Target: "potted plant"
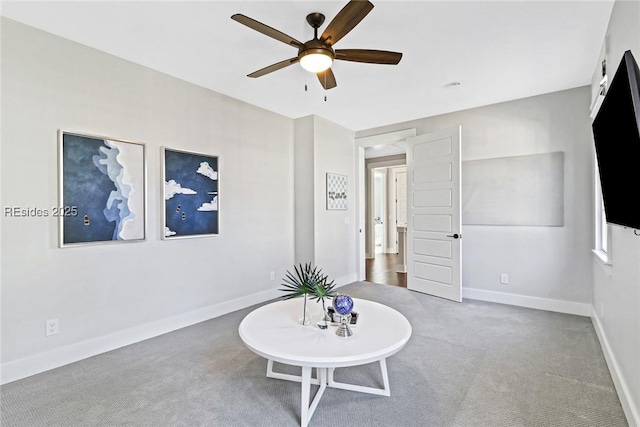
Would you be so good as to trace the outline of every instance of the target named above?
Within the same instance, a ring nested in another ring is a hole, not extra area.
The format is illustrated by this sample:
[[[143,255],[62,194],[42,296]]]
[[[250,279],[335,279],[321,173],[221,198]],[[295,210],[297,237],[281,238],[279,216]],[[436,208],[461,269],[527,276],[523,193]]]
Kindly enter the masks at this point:
[[[310,317],[307,306],[307,295],[310,295],[318,302],[322,301],[325,325],[327,317],[325,306],[324,298],[330,298],[335,294],[334,289],[335,285],[334,281],[328,282],[328,276],[322,273],[322,270],[308,263],[304,264],[300,263],[298,266],[294,266],[295,274],[289,271],[286,272],[286,276],[283,280],[281,291],[285,292],[284,299],[289,299],[302,296],[304,298],[303,313],[299,321],[302,325],[310,325]]]

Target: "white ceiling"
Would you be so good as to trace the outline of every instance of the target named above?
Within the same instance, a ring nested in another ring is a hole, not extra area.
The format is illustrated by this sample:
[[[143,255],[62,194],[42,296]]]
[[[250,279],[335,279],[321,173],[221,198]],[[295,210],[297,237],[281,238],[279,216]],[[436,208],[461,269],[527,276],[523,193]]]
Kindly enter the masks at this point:
[[[142,1],[2,2],[2,15],[292,118],[316,114],[354,130],[359,130],[586,85],[590,84],[614,1],[444,1],[393,1],[372,0],[375,7],[354,30],[337,43],[336,48],[358,48],[400,51],[405,55],[398,66],[375,65],[338,61],[332,66],[339,86],[324,93],[315,76],[306,72],[297,64],[256,79],[245,77],[248,73],[296,55],[297,50],[229,19],[233,13],[242,13],[305,42],[314,34],[304,19],[308,13],[318,11],[326,15],[325,27],[345,4],[344,1],[236,1],[156,2]],[[446,87],[452,80],[461,82],[460,86]]]

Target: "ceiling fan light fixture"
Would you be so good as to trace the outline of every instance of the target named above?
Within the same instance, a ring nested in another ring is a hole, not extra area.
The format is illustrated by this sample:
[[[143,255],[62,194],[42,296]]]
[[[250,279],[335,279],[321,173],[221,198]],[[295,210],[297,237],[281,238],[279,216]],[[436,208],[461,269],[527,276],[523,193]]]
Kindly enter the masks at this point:
[[[320,49],[314,50],[307,53],[302,53],[300,57],[300,63],[302,67],[306,70],[310,72],[316,73],[324,71],[331,67],[333,60],[332,56],[327,51]]]

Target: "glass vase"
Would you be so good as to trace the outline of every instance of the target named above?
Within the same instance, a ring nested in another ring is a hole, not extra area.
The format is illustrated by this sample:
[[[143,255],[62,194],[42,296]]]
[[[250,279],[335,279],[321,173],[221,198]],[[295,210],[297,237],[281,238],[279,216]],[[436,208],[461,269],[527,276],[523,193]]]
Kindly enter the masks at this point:
[[[304,298],[303,312],[300,318],[299,319],[299,323],[304,326],[307,326],[311,324],[311,316],[308,308],[307,299],[307,295],[305,294],[303,298]]]
[[[317,327],[323,330],[324,330],[328,329],[331,319],[326,309],[325,302],[324,298],[322,298],[322,310],[323,316],[321,320],[317,322]]]

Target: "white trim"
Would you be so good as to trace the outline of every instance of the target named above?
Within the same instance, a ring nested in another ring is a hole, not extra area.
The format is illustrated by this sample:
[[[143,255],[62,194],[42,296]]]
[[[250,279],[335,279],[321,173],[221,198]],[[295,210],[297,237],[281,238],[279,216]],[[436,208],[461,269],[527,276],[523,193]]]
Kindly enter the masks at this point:
[[[582,303],[570,301],[545,298],[491,291],[473,288],[462,287],[462,297],[470,299],[493,302],[554,312],[590,317],[591,313],[591,305],[586,303]]]
[[[390,254],[397,254],[397,250],[396,247],[387,247],[385,251],[385,253]]]
[[[593,248],[592,252],[595,256],[597,263],[603,270],[606,275],[610,277],[612,274],[612,264],[608,261],[608,257],[607,254],[601,251],[594,249]]]
[[[408,129],[381,134],[371,135],[373,136],[355,138],[355,142],[357,146],[364,147],[371,147],[379,145],[397,142],[407,139],[407,138],[416,136],[416,128],[410,128]]]
[[[364,281],[366,278],[366,258],[368,258],[368,249],[366,246],[366,221],[364,208],[366,201],[366,186],[363,172],[356,175],[356,198],[357,202],[356,206],[357,224],[356,232],[357,254],[356,264],[358,269],[358,280]],[[356,171],[365,171],[365,148],[356,146]]]
[[[386,249],[388,238],[388,223],[388,191],[387,184],[388,172],[388,168],[374,168],[374,183],[372,197],[373,195],[373,203],[374,207],[371,212],[371,216],[370,220],[374,227],[373,242],[374,240],[374,253],[375,251],[375,206],[376,202],[375,191],[375,182],[376,174],[379,174],[381,181],[381,199],[382,209],[380,217],[382,224],[382,234],[381,249],[386,253]]]
[[[591,120],[594,121],[604,100],[604,96],[600,94],[599,94],[591,108],[592,108],[590,115]],[[606,77],[605,75],[604,79],[605,85],[606,83]],[[602,81],[601,83],[600,90],[602,90]]]
[[[205,321],[216,317],[276,298],[283,294],[276,289],[270,289],[256,293],[156,321],[144,324],[106,335],[72,344],[42,353],[5,363],[0,366],[0,383],[5,384],[97,355]],[[352,278],[348,276],[336,282],[346,284],[342,281]]]
[[[640,409],[633,400],[631,394],[622,374],[619,365],[611,348],[595,308],[591,306],[592,312],[591,319],[598,338],[617,393],[628,423],[630,427],[640,427]]]

